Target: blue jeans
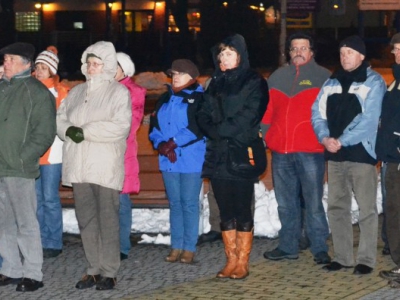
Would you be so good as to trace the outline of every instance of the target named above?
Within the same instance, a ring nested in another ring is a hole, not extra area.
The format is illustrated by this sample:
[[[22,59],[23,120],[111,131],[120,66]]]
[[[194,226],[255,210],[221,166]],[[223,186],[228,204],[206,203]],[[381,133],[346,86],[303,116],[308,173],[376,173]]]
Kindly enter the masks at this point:
[[[163,172],[162,173],[170,208],[170,220],[171,242],[172,249],[180,249],[195,252],[199,228],[199,195],[202,183],[201,173],[189,173]]]
[[[119,212],[120,234],[120,252],[124,254],[128,255],[131,248],[130,236],[131,232],[132,222],[132,206],[129,194],[122,194],[122,192],[119,196],[120,205]]]
[[[311,153],[299,153],[281,154],[274,152],[272,154],[272,171],[273,183],[278,206],[278,212],[281,224],[281,229],[279,232],[279,248],[285,252],[291,254],[297,254],[299,250],[298,247],[298,242],[301,232],[301,193],[304,200],[305,210],[306,231],[311,244],[310,249],[313,255],[322,252],[328,252],[328,247],[326,241],[329,234],[329,229],[322,201],[323,193],[323,184],[325,168],[325,162],[323,154]]]
[[[62,222],[62,210],[59,193],[59,188],[61,177],[62,164],[53,164],[49,165],[40,165],[40,171],[41,175],[36,181],[37,209],[37,216],[40,228],[42,247],[46,249],[56,249],[61,250],[62,248],[63,220]]]

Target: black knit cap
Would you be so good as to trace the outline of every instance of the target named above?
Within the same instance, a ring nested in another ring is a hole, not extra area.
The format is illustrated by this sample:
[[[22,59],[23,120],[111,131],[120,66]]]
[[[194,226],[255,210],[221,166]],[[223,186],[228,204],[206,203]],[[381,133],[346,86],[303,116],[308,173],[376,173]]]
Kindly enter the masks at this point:
[[[167,70],[167,74],[171,76],[172,71],[180,72],[189,74],[193,79],[195,79],[200,75],[197,67],[191,60],[185,59],[178,59],[174,61],[173,62],[171,68],[172,69]]]
[[[346,38],[340,42],[339,49],[343,47],[347,47],[352,49],[356,51],[365,56],[366,54],[366,48],[365,44],[361,38],[362,37],[356,36],[358,35],[354,35]]]
[[[28,43],[18,42],[9,45],[1,49],[0,50],[0,54],[5,54],[18,55],[26,58],[32,61],[33,61],[34,58],[35,48],[32,44]]]

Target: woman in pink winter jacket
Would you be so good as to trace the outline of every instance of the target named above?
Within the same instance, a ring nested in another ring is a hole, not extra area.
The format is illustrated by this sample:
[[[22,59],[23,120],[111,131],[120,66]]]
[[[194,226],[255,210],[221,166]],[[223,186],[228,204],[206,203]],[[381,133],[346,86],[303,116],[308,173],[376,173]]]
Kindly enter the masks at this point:
[[[120,195],[120,208],[119,212],[120,218],[120,254],[121,260],[127,259],[131,247],[130,238],[132,223],[132,218],[131,201],[129,195],[131,193],[138,193],[140,189],[139,172],[139,166],[137,157],[138,147],[136,138],[136,134],[142,120],[144,112],[144,105],[146,89],[135,84],[131,78],[134,74],[135,70],[135,66],[131,59],[127,54],[118,51],[117,55],[118,67],[115,79],[116,80],[127,87],[130,93],[132,102],[132,122],[130,132],[127,141],[127,147],[125,155],[125,174],[123,190]]]

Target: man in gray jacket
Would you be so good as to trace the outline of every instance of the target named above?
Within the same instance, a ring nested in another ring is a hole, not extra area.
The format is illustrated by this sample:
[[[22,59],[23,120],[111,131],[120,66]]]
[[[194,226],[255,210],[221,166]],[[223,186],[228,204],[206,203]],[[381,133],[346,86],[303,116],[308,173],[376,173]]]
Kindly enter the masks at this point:
[[[0,54],[4,55],[4,76],[0,83],[0,190],[0,254],[3,258],[3,262],[0,272],[0,286],[11,284],[18,284],[16,290],[24,292],[34,291],[43,286],[42,277],[42,268],[43,258],[40,231],[36,215],[36,208],[37,202],[35,190],[35,180],[39,175],[39,158],[49,147],[52,143],[56,134],[55,111],[55,99],[45,86],[36,79],[31,76],[31,67],[35,50],[33,45],[25,43],[14,43],[0,50]]]

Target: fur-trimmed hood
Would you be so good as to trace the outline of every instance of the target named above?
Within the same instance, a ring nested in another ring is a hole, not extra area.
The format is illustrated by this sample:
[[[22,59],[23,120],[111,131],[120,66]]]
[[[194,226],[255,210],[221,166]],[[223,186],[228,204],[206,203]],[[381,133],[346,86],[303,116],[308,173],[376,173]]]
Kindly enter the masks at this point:
[[[87,54],[93,54],[101,59],[104,64],[102,74],[99,75],[102,80],[113,81],[117,70],[117,59],[116,52],[114,46],[111,42],[100,41],[88,47],[83,53],[81,59],[82,64],[81,69],[82,72],[89,81],[90,75],[87,74]]]

